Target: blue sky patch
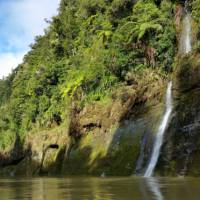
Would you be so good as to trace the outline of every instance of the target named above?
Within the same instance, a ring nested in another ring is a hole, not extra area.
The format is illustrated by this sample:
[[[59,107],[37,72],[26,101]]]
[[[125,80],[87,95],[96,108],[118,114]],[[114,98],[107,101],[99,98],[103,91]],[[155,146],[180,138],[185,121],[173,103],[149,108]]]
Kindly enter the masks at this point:
[[[40,35],[44,33],[43,31],[47,25],[44,20],[45,18],[50,19],[52,16],[57,14],[57,9],[59,5],[60,0],[0,0],[0,78],[9,74],[13,68],[14,68],[21,62],[24,55],[29,49],[29,45],[34,42],[35,35]]]

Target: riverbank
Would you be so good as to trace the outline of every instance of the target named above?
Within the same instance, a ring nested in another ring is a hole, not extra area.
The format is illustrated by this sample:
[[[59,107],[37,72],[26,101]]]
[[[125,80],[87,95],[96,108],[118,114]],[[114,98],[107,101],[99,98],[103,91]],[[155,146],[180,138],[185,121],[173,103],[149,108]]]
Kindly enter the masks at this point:
[[[199,60],[198,35],[197,16],[194,12],[197,8],[190,5],[184,9],[183,5],[185,1],[172,2],[167,0],[161,2],[153,1],[103,1],[99,2],[69,1],[62,0],[58,16],[54,17],[44,36],[39,36],[24,59],[23,63],[5,80],[0,81],[0,114],[0,172],[1,176],[68,175],[127,176],[134,174],[143,175],[151,157],[157,131],[165,111],[165,96],[168,81],[172,80],[173,84],[171,95],[174,100],[173,111],[163,133],[163,139],[159,149],[158,159],[155,164],[155,174],[176,176],[183,175],[199,175],[199,114],[198,103],[200,75],[199,71],[200,65]]]

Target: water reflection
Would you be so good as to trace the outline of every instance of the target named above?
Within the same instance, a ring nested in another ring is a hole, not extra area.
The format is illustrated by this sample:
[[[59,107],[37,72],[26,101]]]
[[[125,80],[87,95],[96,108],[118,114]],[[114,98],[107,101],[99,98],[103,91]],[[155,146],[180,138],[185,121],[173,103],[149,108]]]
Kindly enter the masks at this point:
[[[152,194],[155,198],[157,200],[164,200],[164,196],[162,195],[161,188],[160,184],[158,179],[154,177],[147,177],[149,178],[145,178],[145,181],[149,189],[152,193]]]
[[[53,200],[57,199],[62,200],[169,200],[186,200],[190,199],[195,200],[199,200],[200,192],[200,179],[171,178],[144,178],[140,177],[122,178],[98,178],[80,177],[78,178],[44,178],[22,179],[0,179],[0,199],[13,200]]]

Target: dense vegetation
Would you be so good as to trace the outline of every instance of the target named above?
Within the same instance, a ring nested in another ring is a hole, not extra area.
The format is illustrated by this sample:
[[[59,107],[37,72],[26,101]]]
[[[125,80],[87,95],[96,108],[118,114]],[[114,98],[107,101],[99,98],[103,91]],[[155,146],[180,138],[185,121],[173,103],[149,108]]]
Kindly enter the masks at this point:
[[[197,51],[199,51],[200,49],[200,1],[198,0],[192,0],[191,4],[192,6],[191,5],[192,11],[192,15],[195,22],[196,36],[197,36],[196,40],[197,38],[197,42],[194,44]]]
[[[0,82],[0,144],[1,148],[5,148],[13,139],[17,133],[22,139],[31,129],[43,129],[61,125],[65,123],[71,107],[74,109],[81,109],[87,104],[96,101],[100,101],[110,94],[117,87],[123,84],[130,84],[128,80],[128,75],[141,74],[143,70],[148,69],[155,70],[164,75],[171,71],[174,57],[176,50],[176,34],[174,24],[175,3],[168,0],[137,0],[62,0],[60,4],[59,14],[46,23],[50,25],[45,31],[45,35],[35,37],[35,43],[31,45],[31,51],[27,53],[22,64],[17,67],[10,76]],[[199,9],[197,3],[193,11],[199,21],[198,12],[195,14],[195,9]]]

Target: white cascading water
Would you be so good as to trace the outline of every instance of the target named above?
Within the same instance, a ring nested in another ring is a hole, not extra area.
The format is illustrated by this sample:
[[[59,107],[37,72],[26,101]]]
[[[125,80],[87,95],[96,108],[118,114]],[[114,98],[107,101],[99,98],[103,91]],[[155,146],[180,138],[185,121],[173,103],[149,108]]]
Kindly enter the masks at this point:
[[[191,43],[191,35],[190,37],[191,33],[191,21],[190,16],[188,13],[185,18],[185,25],[186,31],[185,46],[185,53],[189,53],[190,52],[192,48]]]
[[[180,52],[184,54],[185,54],[189,53],[192,49],[191,40],[191,17],[189,13],[187,13],[183,20],[183,29],[181,34],[180,43]]]
[[[166,94],[166,110],[163,117],[162,121],[157,132],[153,149],[149,164],[144,175],[145,177],[149,177],[152,176],[154,169],[157,163],[160,152],[161,147],[163,142],[164,134],[168,124],[171,113],[173,108],[172,101],[172,82],[169,82]]]
[[[154,145],[149,164],[145,172],[144,176],[147,177],[151,177],[153,173],[159,157],[161,147],[163,142],[164,134],[168,124],[171,113],[173,108],[172,101],[172,82],[169,82],[168,85],[166,96],[166,110],[161,123],[157,132]],[[192,49],[191,38],[191,17],[189,12],[188,11],[188,1],[185,1],[185,8],[186,14],[183,20],[183,26],[181,34],[180,43],[180,49],[181,53],[185,54],[189,53]]]
[[[191,23],[191,15],[188,8],[189,8],[189,2],[187,1],[185,1],[185,12],[186,14],[183,19],[182,25],[182,29],[180,39],[180,45],[179,50],[180,48],[180,53],[186,54],[190,52],[192,50],[191,37],[192,30]]]

